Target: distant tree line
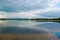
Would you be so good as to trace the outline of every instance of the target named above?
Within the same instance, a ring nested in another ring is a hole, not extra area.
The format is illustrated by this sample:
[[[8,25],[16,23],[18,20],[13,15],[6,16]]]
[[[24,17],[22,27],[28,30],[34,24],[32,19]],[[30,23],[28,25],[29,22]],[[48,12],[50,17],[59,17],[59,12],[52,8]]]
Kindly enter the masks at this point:
[[[60,20],[60,18],[0,18],[0,20]]]

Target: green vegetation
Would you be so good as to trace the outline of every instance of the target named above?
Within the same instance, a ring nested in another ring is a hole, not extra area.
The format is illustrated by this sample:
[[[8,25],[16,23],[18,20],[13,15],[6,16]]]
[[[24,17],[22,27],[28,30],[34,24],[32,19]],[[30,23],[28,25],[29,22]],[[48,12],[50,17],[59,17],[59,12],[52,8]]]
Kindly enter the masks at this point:
[[[60,18],[0,18],[0,20],[60,20]]]
[[[40,22],[59,22],[60,24],[60,18],[0,18],[0,20],[28,20]]]

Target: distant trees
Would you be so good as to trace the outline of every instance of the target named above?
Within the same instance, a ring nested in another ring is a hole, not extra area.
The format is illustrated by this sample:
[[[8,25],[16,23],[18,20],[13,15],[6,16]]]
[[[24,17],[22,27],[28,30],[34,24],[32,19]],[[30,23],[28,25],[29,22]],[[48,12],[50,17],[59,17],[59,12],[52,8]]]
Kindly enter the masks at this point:
[[[60,18],[29,18],[31,19],[27,18],[0,18],[0,20],[60,20]]]

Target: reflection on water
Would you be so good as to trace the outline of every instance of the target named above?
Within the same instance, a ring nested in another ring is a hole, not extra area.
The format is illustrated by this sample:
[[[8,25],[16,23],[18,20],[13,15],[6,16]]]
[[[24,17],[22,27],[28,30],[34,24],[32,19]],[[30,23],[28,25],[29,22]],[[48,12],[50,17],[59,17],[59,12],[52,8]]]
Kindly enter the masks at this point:
[[[39,34],[40,33],[42,34],[45,33],[43,34],[48,33],[52,33],[56,34],[57,37],[60,38],[60,22],[41,22],[28,20],[8,20],[6,21],[0,21],[0,32],[1,34],[12,33],[19,33],[26,34],[24,33],[29,34],[38,33]]]

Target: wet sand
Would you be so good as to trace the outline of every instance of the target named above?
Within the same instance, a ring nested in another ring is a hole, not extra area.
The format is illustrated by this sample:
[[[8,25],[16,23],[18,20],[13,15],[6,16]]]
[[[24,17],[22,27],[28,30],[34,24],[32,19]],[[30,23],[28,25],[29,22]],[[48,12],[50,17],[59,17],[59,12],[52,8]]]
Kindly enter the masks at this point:
[[[0,40],[58,40],[58,38],[53,34],[0,34]]]

